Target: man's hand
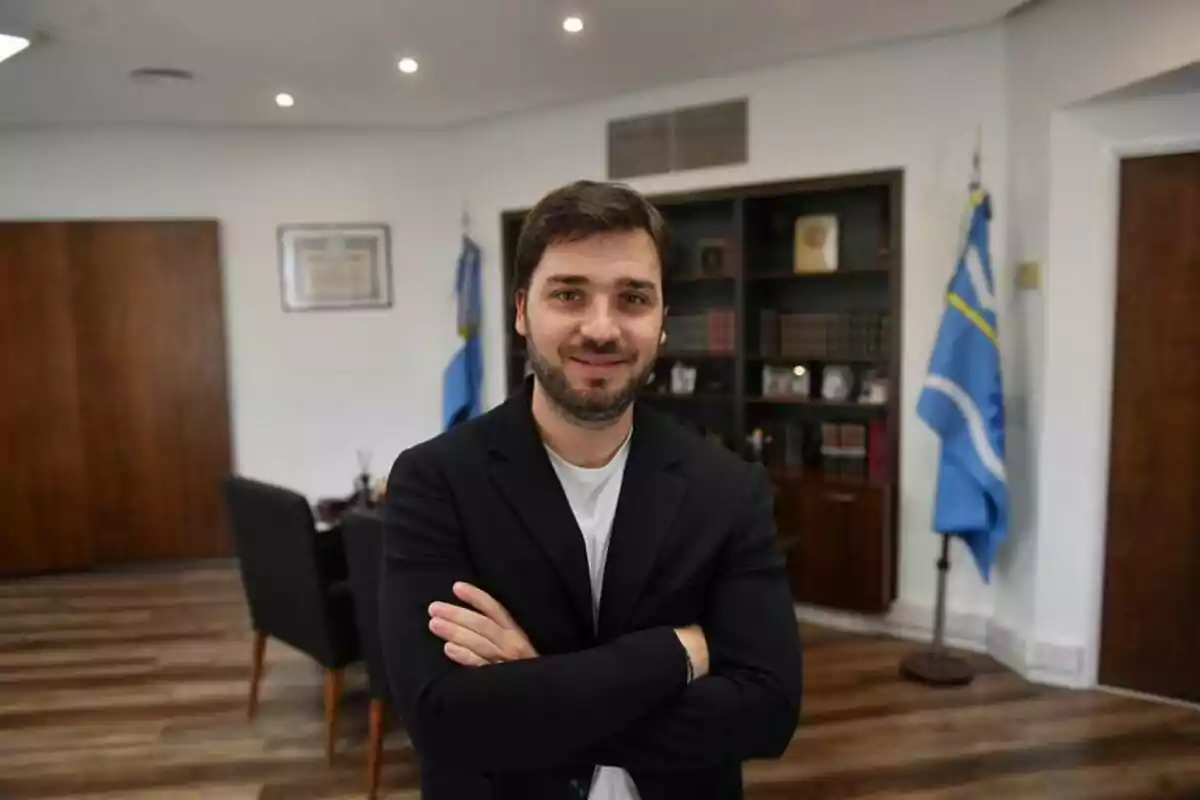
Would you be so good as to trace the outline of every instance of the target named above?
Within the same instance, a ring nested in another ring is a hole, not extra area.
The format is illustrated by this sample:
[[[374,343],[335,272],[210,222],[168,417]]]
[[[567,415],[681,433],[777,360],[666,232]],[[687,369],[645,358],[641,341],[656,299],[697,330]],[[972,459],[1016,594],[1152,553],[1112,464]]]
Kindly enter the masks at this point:
[[[687,651],[693,667],[694,678],[698,679],[709,674],[709,654],[706,636],[700,626],[694,625],[686,628],[675,629],[675,633]]]
[[[429,608],[431,631],[446,642],[444,650],[447,657],[461,665],[473,667],[539,657],[525,633],[501,604],[481,589],[464,582],[454,584],[453,591],[458,599],[473,607],[476,611],[445,603],[435,602]]]

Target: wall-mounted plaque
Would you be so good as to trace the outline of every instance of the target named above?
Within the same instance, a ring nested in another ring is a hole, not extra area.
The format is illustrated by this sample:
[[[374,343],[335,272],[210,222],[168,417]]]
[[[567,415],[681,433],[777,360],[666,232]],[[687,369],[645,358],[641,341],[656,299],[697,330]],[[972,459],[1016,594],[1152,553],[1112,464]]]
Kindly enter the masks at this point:
[[[334,309],[387,308],[392,304],[390,249],[390,228],[385,224],[366,223],[360,224],[283,225],[278,230],[279,264],[283,307],[287,311]]]

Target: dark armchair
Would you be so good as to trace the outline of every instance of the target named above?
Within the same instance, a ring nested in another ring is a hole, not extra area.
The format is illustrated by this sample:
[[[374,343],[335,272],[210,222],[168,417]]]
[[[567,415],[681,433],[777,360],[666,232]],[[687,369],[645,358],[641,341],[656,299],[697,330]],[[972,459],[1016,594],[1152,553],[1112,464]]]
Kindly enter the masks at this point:
[[[317,532],[309,502],[301,495],[280,487],[233,475],[225,481],[224,492],[243,584],[255,633],[249,705],[249,716],[255,714],[267,637],[278,639],[308,655],[325,668],[324,698],[327,760],[333,761],[343,668],[362,659],[351,592],[343,574],[344,564],[338,565]]]
[[[367,759],[368,798],[374,800],[378,787],[383,734],[390,704],[387,679],[383,662],[380,634],[379,609],[379,593],[382,562],[384,527],[378,511],[356,508],[348,511],[340,518],[348,572],[354,598],[355,612],[368,675],[370,695],[370,729]]]

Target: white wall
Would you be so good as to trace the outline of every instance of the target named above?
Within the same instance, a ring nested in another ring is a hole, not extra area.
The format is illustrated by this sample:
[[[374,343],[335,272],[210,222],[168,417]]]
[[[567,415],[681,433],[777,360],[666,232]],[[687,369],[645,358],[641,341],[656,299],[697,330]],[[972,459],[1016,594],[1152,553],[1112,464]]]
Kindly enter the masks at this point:
[[[916,398],[942,311],[945,283],[953,269],[976,125],[982,126],[986,148],[985,177],[997,200],[997,229],[1003,231],[1007,172],[1003,97],[1003,32],[998,26],[955,35],[795,62],[782,67],[644,92],[615,99],[496,120],[467,130],[466,183],[479,238],[487,257],[485,331],[488,399],[494,402],[504,394],[502,277],[497,262],[500,247],[499,212],[530,205],[552,187],[579,178],[604,178],[606,123],[612,117],[737,96],[750,97],[750,159],[747,165],[635,180],[635,187],[649,193],[898,167],[905,171],[903,386],[900,585],[901,603],[926,609],[933,604],[938,539],[929,532],[937,451],[936,439],[915,416]],[[991,591],[981,583],[965,549],[957,551],[950,601],[952,610],[979,622],[991,612]],[[1005,263],[1003,235],[995,240],[997,263]]]
[[[13,129],[0,131],[0,218],[217,217],[221,227],[236,466],[246,474],[280,482],[311,495],[349,492],[357,469],[356,448],[373,449],[375,471],[385,471],[400,448],[436,433],[440,426],[441,369],[454,346],[453,270],[458,248],[460,202],[447,145],[440,139],[391,133],[309,133],[279,130],[89,129]],[[280,222],[388,222],[392,226],[395,305],[387,311],[286,314],[281,310],[275,230]]]
[[[1117,268],[1119,161],[1122,156],[1200,150],[1200,93],[1104,104],[1057,113],[1053,121],[1051,155],[1055,167],[1050,190],[1049,257],[1046,291],[1045,388],[1041,504],[1039,524],[1036,627],[1038,640],[1082,647],[1081,681],[1090,684],[1096,680],[1103,582],[1109,460],[1115,296]]]

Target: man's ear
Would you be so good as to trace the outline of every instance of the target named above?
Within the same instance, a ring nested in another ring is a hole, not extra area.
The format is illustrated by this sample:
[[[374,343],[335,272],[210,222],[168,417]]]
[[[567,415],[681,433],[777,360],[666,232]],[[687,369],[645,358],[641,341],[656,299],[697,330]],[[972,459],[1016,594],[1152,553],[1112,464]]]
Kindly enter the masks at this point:
[[[527,290],[519,290],[514,294],[515,310],[515,316],[514,327],[517,333],[523,337],[527,336],[526,314]]]

